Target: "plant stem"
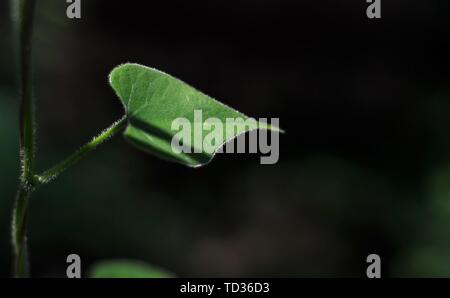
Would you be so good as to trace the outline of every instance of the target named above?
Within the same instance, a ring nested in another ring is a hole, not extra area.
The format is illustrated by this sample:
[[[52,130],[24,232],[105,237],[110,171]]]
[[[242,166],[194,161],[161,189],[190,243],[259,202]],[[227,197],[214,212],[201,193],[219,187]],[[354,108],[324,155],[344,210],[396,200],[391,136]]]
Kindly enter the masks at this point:
[[[35,6],[35,0],[12,0],[16,14],[17,20],[17,27],[19,59],[19,70],[20,82],[19,86],[20,104],[20,111],[19,115],[20,127],[20,162],[21,166],[20,183],[16,196],[12,219],[12,240],[14,256],[14,277],[29,277],[29,266],[27,244],[27,234],[28,206],[31,194],[37,185],[47,183],[81,159],[88,153],[92,151],[119,131],[126,126],[126,116],[117,121],[69,157],[40,175],[35,175],[34,171],[35,137],[34,109],[33,102],[32,61],[32,47],[33,25]]]
[[[32,72],[31,62],[32,58],[32,46],[33,24],[35,4],[35,0],[18,0],[19,18],[19,40],[20,62],[20,85],[19,93],[21,98],[20,105],[20,142],[22,174],[21,179],[24,184],[32,181],[34,161],[34,118]]]
[[[54,166],[48,170],[39,175],[35,175],[34,180],[37,184],[45,184],[49,182],[55,178],[64,171],[76,163],[80,160],[87,154],[95,149],[125,127],[126,125],[126,116],[125,116],[114,123],[89,142],[83,146],[78,150],[67,158]]]
[[[27,230],[28,208],[28,201],[30,197],[31,192],[23,187],[19,187],[16,197],[16,205],[13,212],[12,227],[12,231],[13,247],[15,259],[14,264],[14,277],[29,277],[28,249],[27,251]]]
[[[20,185],[17,193],[12,223],[13,245],[15,259],[14,264],[14,277],[28,277],[28,264],[27,237],[26,233],[27,227],[28,202],[33,186],[34,148],[34,119],[31,63],[32,57],[32,46],[33,24],[35,5],[35,0],[16,0],[16,7],[18,15],[19,60],[19,70],[20,82],[19,86],[20,104],[20,112],[19,116],[20,126],[20,156],[21,170]]]

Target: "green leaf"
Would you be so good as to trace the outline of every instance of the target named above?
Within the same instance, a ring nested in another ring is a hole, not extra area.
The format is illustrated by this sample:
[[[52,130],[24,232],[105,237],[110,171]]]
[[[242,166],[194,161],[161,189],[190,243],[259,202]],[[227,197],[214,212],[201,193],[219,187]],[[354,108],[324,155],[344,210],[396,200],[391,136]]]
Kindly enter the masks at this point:
[[[89,277],[94,278],[170,278],[175,277],[173,274],[163,269],[153,266],[147,264],[143,262],[138,261],[124,260],[119,260],[115,261],[104,261],[97,264],[93,267],[89,274]]]
[[[248,131],[258,129],[270,129],[280,131],[276,127],[254,120],[204,94],[183,82],[163,72],[137,64],[125,64],[115,68],[110,75],[110,84],[121,101],[125,109],[128,123],[124,136],[129,142],[141,149],[162,158],[189,166],[196,167],[206,164],[211,161],[218,149],[222,147],[226,142]],[[219,120],[224,125],[219,138],[214,139],[209,148],[205,150],[204,141],[216,126],[205,127],[204,123],[211,117]],[[191,130],[189,138],[180,137],[177,133],[181,130],[172,129],[174,120],[181,117],[188,120]],[[227,118],[240,118],[246,121],[244,125],[229,127],[225,125]],[[189,151],[177,152],[173,150],[171,143],[174,138]],[[195,116],[195,111],[201,111],[202,120]]]

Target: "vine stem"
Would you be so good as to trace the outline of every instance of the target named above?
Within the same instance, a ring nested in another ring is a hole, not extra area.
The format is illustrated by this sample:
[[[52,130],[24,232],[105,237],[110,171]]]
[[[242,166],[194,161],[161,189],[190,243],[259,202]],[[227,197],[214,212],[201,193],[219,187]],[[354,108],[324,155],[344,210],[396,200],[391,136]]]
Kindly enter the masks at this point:
[[[126,126],[126,115],[117,121],[74,153],[64,160],[40,175],[36,175],[34,171],[35,149],[35,130],[33,96],[32,67],[32,46],[33,26],[35,6],[35,0],[12,0],[13,7],[15,14],[17,28],[19,59],[19,75],[20,79],[19,87],[20,105],[19,112],[20,132],[19,136],[20,150],[20,163],[21,167],[20,182],[17,192],[13,211],[11,227],[14,258],[13,272],[15,277],[29,277],[29,266],[27,242],[27,226],[29,209],[28,206],[31,195],[38,185],[48,183],[65,170],[80,160],[87,154],[92,151]]]
[[[15,206],[13,211],[12,230],[13,249],[15,258],[14,265],[14,277],[25,277],[29,276],[28,267],[27,234],[28,202],[33,186],[34,148],[34,121],[32,79],[32,42],[35,0],[15,0],[15,7],[17,15],[19,52],[19,71],[20,81],[19,85],[20,107],[19,116],[20,134],[19,138],[20,146],[20,155],[21,171],[20,182],[15,201]]]
[[[83,158],[87,154],[95,149],[125,127],[127,118],[128,117],[124,116],[102,132],[97,136],[74,153],[65,159],[46,171],[39,175],[35,175],[33,181],[34,179],[35,184],[45,184],[49,182],[55,178],[60,174]]]
[[[15,258],[14,263],[14,277],[29,277],[29,266],[27,242],[28,203],[31,193],[31,192],[24,187],[20,186],[17,193],[15,207],[13,213],[12,226],[12,230],[13,250]]]

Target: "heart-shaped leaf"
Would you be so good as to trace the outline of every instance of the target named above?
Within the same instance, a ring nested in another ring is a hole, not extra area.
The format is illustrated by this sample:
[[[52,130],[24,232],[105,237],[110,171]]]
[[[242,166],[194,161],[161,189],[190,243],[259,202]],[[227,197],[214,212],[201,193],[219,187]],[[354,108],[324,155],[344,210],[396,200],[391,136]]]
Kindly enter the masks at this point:
[[[201,166],[209,162],[217,151],[228,141],[248,131],[259,129],[278,129],[262,122],[258,122],[202,93],[185,83],[163,72],[137,64],[125,64],[115,68],[110,75],[110,84],[121,101],[125,109],[128,122],[124,135],[126,139],[139,148],[162,158],[193,167]],[[238,119],[244,120],[246,125],[226,126],[227,119]],[[191,130],[188,136],[181,137],[179,128]],[[179,150],[174,150],[174,143],[179,142]],[[212,130],[216,131],[215,135],[211,134]]]

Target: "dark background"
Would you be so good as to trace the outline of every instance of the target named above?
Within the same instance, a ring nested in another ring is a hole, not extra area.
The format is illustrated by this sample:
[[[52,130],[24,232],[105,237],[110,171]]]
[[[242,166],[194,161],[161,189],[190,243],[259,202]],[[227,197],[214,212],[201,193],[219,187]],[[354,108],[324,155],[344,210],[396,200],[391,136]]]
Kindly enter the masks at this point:
[[[40,189],[32,198],[29,235],[33,276],[64,276],[67,254],[75,253],[81,255],[84,275],[95,261],[113,259],[137,259],[165,268],[183,277],[244,277],[365,276],[367,254],[376,253],[381,256],[384,276],[450,276],[450,86],[448,1],[382,1],[382,20],[369,20],[366,16],[367,3],[363,0],[329,1],[306,0],[124,1],[82,0],[82,20],[67,20],[65,1],[37,0],[34,47],[38,169],[45,169],[63,158],[122,115],[122,107],[107,83],[108,72],[119,63],[135,62],[161,69],[250,116],[280,118],[280,125],[288,132],[281,137],[280,162],[273,166],[259,165],[259,156],[246,154],[220,155],[207,167],[195,170],[159,160],[132,148],[120,137],[115,138],[49,185]],[[14,195],[18,182],[18,105],[8,1],[1,1],[0,11],[0,276],[10,275],[9,222]]]

